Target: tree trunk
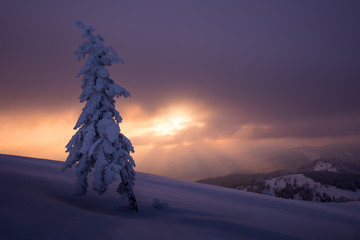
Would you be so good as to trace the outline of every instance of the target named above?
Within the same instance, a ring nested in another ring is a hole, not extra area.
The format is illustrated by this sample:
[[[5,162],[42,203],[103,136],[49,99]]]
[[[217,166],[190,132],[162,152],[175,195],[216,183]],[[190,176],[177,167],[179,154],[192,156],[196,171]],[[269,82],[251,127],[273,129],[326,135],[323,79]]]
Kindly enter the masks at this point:
[[[122,181],[122,183],[125,189],[129,202],[129,207],[131,211],[135,211],[138,212],[138,207],[133,189],[131,185],[123,176],[120,170],[120,174]]]

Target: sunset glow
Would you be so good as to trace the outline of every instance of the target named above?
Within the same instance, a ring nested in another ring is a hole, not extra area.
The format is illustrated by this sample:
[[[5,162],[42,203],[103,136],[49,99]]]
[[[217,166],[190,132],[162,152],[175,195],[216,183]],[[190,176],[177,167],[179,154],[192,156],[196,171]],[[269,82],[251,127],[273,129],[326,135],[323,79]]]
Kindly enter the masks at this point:
[[[126,109],[126,115],[131,119],[125,119],[121,125],[124,130],[129,136],[134,137],[165,139],[170,137],[174,137],[183,131],[185,131],[190,128],[202,128],[206,126],[205,122],[208,115],[208,113],[200,113],[197,108],[193,106],[191,107],[186,104],[171,104],[156,111],[153,115],[149,115],[142,110],[139,106],[128,106]],[[134,108],[136,112],[132,112]]]
[[[176,134],[176,132],[186,127],[186,126],[189,122],[189,119],[186,119],[186,117],[180,116],[175,116],[173,117],[168,118],[170,119],[159,120],[159,122],[153,129],[153,130],[155,134],[164,135],[172,135]]]
[[[217,172],[231,173],[232,169],[246,166],[249,169],[260,169],[262,159],[267,155],[277,153],[270,149],[287,149],[302,145],[318,146],[325,143],[329,144],[339,140],[329,138],[315,139],[297,139],[293,138],[261,139],[253,138],[258,130],[269,130],[272,126],[247,124],[230,133],[214,135],[213,126],[209,125],[214,117],[210,110],[206,111],[203,107],[194,104],[190,105],[186,103],[175,103],[159,109],[151,116],[138,105],[124,105],[122,115],[124,119],[120,126],[123,132],[132,142],[135,148],[134,157],[136,161],[138,171],[142,171],[168,175],[181,178],[193,179],[205,177],[209,174],[216,176]],[[10,112],[0,115],[0,137],[1,141],[0,152],[9,154],[29,156],[63,161],[66,159],[65,146],[75,132],[73,127],[81,111],[80,105],[78,109],[66,110],[54,112],[26,112],[26,118],[16,118],[16,113]],[[194,171],[194,173],[185,167],[189,164],[197,169],[203,163],[202,172]],[[346,138],[341,141],[356,141],[356,139]]]
[[[167,114],[163,116],[158,117],[152,121],[153,127],[149,128],[153,131],[154,135],[174,135],[178,133],[183,129],[194,126],[199,127],[203,127],[205,123],[199,122],[197,122],[195,118],[188,112],[184,109],[172,109]]]
[[[26,112],[26,119],[16,118],[16,113],[10,112],[0,115],[0,139],[2,139],[0,146],[0,152],[11,154],[37,157],[44,158],[50,158],[56,160],[65,160],[67,155],[65,152],[65,146],[75,132],[73,128],[82,109],[78,109],[66,110],[51,113],[45,112]],[[205,126],[204,119],[204,115],[199,116],[195,115],[196,111],[189,106],[176,104],[160,110],[156,116],[148,116],[140,107],[135,105],[127,106],[123,115],[125,119],[120,125],[124,134],[130,138],[135,144],[136,154],[141,156],[146,149],[151,149],[155,147],[161,147],[161,144],[177,146],[173,141],[169,144],[167,144],[168,137],[177,138],[179,134],[189,128],[202,128]]]
[[[75,133],[73,127],[77,117],[75,110],[65,110],[61,112],[45,112],[24,112],[24,118],[17,118],[16,113],[10,112],[0,115],[0,137],[1,141],[0,148],[0,152],[11,154],[29,156],[43,158],[48,158],[56,160],[65,160],[65,146],[70,137]]]
[[[14,154],[65,161],[65,146],[76,132],[73,128],[84,106],[79,100],[82,81],[75,76],[84,66],[86,59],[77,60],[74,52],[84,40],[75,24],[79,20],[93,27],[105,40],[104,45],[111,46],[125,63],[106,66],[112,80],[130,92],[131,98],[116,98],[116,108],[123,120],[120,124],[121,132],[130,139],[135,149],[136,170],[190,180],[239,172],[257,172],[274,170],[270,163],[274,156],[303,148],[324,147],[334,149],[327,144],[344,145],[360,145],[359,57],[360,35],[357,24],[360,20],[357,1],[331,1],[331,3],[298,1],[284,1],[280,5],[269,1],[202,1],[139,1],[111,1],[106,4],[100,1],[75,1],[37,2],[20,0],[5,1],[0,9],[2,36],[0,62],[1,70],[0,103],[0,154]]]

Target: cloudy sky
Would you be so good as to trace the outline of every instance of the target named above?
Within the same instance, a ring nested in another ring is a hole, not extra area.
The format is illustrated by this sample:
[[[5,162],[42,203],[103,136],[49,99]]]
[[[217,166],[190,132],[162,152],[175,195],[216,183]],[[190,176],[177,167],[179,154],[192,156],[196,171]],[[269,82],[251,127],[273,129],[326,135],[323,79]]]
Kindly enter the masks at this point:
[[[74,24],[78,19],[95,28],[105,39],[105,45],[112,46],[125,61],[125,65],[114,65],[108,68],[112,79],[130,91],[132,98],[117,100],[117,108],[124,120],[121,126],[122,132],[132,140],[136,153],[137,170],[175,177],[190,179],[221,175],[240,170],[259,170],[268,157],[284,150],[302,146],[318,146],[331,143],[360,142],[360,5],[358,1],[307,1],[169,0],[139,1],[135,0],[75,1],[3,0],[0,12],[1,43],[0,48],[0,153],[13,154],[62,160],[66,159],[65,146],[74,133],[73,127],[82,109],[78,99],[80,92],[80,79],[75,76],[85,62],[78,62],[74,52],[81,43],[81,31]]]

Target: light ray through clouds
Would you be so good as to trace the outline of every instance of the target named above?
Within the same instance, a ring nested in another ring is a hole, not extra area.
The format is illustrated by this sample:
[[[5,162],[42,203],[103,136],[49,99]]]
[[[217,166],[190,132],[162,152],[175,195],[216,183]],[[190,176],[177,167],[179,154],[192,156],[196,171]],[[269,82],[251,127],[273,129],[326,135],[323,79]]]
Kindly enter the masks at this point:
[[[322,138],[303,139],[289,138],[261,138],[253,137],[254,132],[258,129],[266,130],[272,127],[267,125],[244,124],[235,132],[213,133],[222,130],[212,121],[216,114],[199,104],[185,102],[181,103],[177,102],[158,109],[151,114],[145,111],[140,105],[130,104],[122,106],[123,123],[120,124],[121,130],[133,143],[135,150],[134,156],[137,166],[136,170],[174,177],[194,180],[211,176],[216,176],[228,174],[238,171],[255,171],[269,170],[264,159],[283,150],[302,145],[316,145],[335,142],[340,139]],[[65,152],[65,145],[75,132],[73,128],[81,109],[77,108],[52,112],[24,112],[24,118],[18,118],[17,112],[8,112],[0,114],[0,152],[10,154],[21,155],[59,160],[64,160],[68,156]]]

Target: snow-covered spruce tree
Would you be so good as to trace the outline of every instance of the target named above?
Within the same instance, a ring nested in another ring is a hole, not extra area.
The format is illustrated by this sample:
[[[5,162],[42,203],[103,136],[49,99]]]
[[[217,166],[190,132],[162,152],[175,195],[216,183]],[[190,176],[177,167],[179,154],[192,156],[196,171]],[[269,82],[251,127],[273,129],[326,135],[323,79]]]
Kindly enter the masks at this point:
[[[78,180],[75,192],[78,195],[86,195],[88,184],[88,174],[94,167],[94,177],[93,188],[100,194],[106,192],[108,185],[115,180],[115,176],[120,174],[121,182],[117,190],[121,194],[126,194],[129,201],[130,210],[138,211],[136,199],[133,191],[133,187],[135,179],[135,172],[133,168],[135,165],[133,158],[129,154],[134,151],[131,143],[120,131],[119,124],[122,120],[118,112],[115,108],[115,102],[114,98],[122,96],[126,98],[130,96],[129,92],[115,83],[109,77],[109,73],[104,66],[110,66],[114,62],[123,62],[112,48],[103,45],[104,39],[99,35],[93,36],[94,28],[85,25],[80,21],[75,24],[84,31],[82,37],[86,38],[85,42],[81,44],[75,53],[79,59],[87,57],[86,63],[77,76],[82,75],[82,92],[80,96],[80,102],[86,102],[81,114],[74,128],[78,130],[68,143],[66,147],[69,154],[63,167],[63,171],[76,165],[76,172]]]

